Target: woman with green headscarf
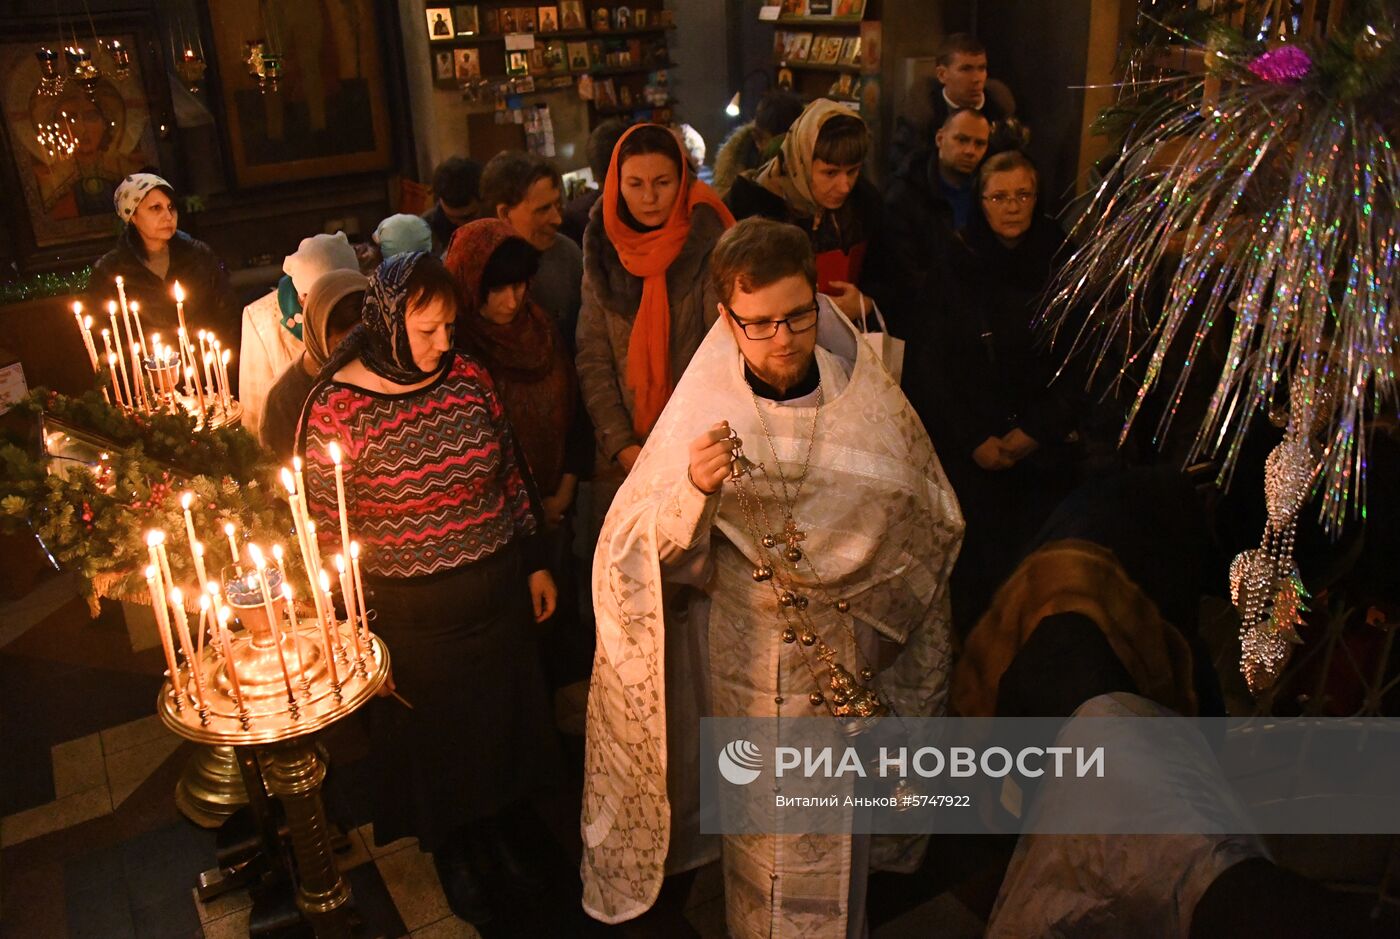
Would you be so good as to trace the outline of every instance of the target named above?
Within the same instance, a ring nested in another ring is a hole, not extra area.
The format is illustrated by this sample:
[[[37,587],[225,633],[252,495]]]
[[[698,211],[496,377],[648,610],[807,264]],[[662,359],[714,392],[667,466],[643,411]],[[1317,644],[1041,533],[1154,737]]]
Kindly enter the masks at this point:
[[[870,132],[855,111],[828,99],[817,99],[808,105],[786,133],[779,153],[761,167],[738,175],[725,201],[737,221],[754,215],[794,224],[807,231],[817,258],[818,291],[828,295],[847,316],[854,318],[862,314],[862,293],[866,294],[865,309],[870,307],[871,259],[877,256],[870,246],[880,229],[881,200],[877,190],[861,173],[870,143]]]

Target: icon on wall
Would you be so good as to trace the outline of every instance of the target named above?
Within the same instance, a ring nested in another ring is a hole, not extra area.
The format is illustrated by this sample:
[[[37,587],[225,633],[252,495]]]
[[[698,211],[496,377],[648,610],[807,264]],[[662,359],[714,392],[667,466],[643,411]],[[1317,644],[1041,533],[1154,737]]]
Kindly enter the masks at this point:
[[[426,10],[428,33],[430,41],[440,41],[453,39],[455,35],[451,10],[445,7],[441,8],[430,8]]]

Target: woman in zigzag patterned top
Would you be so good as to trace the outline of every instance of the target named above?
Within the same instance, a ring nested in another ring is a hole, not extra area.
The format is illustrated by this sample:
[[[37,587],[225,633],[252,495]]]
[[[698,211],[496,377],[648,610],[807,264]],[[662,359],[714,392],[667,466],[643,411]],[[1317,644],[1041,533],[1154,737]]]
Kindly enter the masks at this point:
[[[388,644],[393,666],[389,684],[406,702],[383,696],[368,708],[375,779],[374,836],[378,845],[412,835],[431,853],[454,913],[477,924],[491,918],[488,881],[498,871],[520,884],[539,880],[516,837],[525,799],[557,773],[558,749],[531,625],[552,616],[557,595],[537,545],[537,509],[519,462],[514,435],[488,374],[478,361],[453,349],[453,331],[460,303],[455,281],[436,258],[420,251],[386,260],[370,279],[360,322],[333,354],[303,412],[298,450],[304,459],[308,504],[329,552],[339,551],[336,490],[329,446],[338,444],[346,461],[346,506],[351,530],[363,544],[362,567],[375,630]]]

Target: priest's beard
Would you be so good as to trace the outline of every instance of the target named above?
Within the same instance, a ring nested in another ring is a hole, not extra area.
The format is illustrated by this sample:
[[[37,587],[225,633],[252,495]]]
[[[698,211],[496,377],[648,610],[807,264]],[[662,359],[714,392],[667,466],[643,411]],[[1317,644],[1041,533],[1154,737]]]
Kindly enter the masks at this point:
[[[813,348],[785,350],[787,354],[770,352],[756,361],[748,361],[749,368],[757,378],[780,392],[784,393],[807,377],[810,369],[815,368],[815,356]]]

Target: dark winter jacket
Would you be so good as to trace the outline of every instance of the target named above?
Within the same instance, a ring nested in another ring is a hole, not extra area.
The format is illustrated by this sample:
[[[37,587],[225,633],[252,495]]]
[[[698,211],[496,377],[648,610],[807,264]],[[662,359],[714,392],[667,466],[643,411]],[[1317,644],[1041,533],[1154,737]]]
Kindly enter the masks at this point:
[[[912,97],[913,103],[907,112],[897,117],[891,139],[889,166],[898,167],[916,151],[934,146],[934,137],[951,111],[943,93],[943,85],[933,77],[927,79],[921,91],[916,91]],[[989,79],[984,89],[984,102],[981,112],[993,125],[1009,117],[1017,117],[1015,98],[1008,86],[996,79]]]
[[[1033,324],[1066,239],[1055,221],[1039,216],[1020,243],[1008,249],[994,236],[979,211],[967,230],[952,241],[938,291],[931,294],[931,314],[910,333],[907,355],[915,366],[905,368],[905,391],[923,418],[944,460],[964,460],[985,439],[1019,428],[1042,446],[1035,459],[1050,457],[1076,430],[1077,396],[1069,382],[1050,383],[1056,369],[1056,356],[1041,343]]]
[[[231,289],[225,265],[206,244],[178,230],[169,243],[170,263],[163,281],[144,264],[145,250],[135,229],[128,224],[116,246],[95,263],[88,287],[88,307],[94,311],[105,310],[107,302],[117,298],[115,278],[122,275],[127,299],[139,301],[144,332],[162,332],[167,340],[174,343],[178,322],[176,306],[171,291],[177,280],[185,293],[184,309],[187,327],[192,335],[202,328],[214,330],[225,349],[240,349],[242,310]]]
[[[890,305],[886,315],[896,333],[912,335],[919,331],[918,322],[927,318],[942,287],[940,280],[947,270],[956,238],[955,213],[942,188],[936,150],[922,149],[911,155],[890,178],[884,196],[884,228],[882,242]]]

